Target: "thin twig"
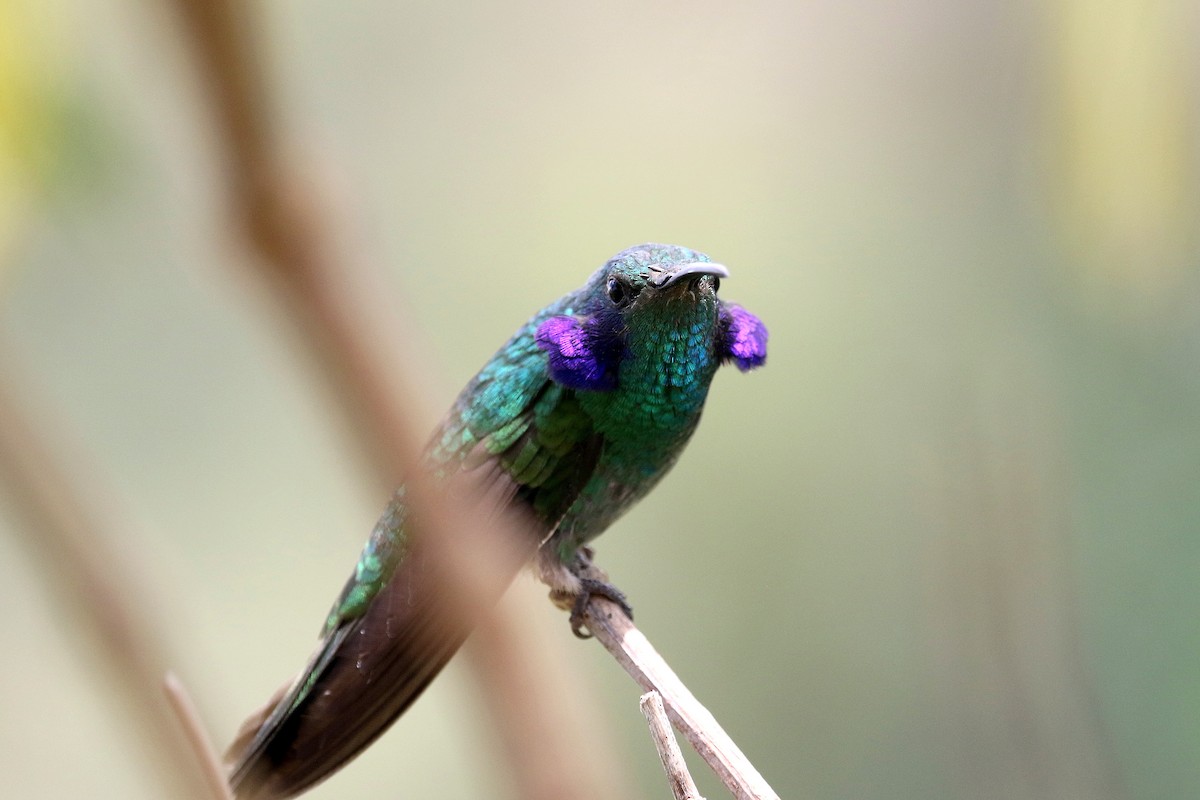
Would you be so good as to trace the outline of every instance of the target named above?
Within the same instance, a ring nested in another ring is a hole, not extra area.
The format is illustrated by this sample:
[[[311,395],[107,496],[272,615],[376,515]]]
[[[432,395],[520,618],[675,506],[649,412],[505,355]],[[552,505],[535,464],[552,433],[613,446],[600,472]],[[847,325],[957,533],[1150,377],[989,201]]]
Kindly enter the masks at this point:
[[[186,688],[173,672],[167,672],[163,680],[163,690],[172,709],[178,718],[186,737],[194,752],[213,796],[217,800],[233,800],[221,761],[209,738],[197,711]]]
[[[137,570],[121,556],[116,532],[127,527],[115,523],[100,499],[105,493],[87,483],[81,457],[63,457],[61,442],[50,442],[51,434],[68,427],[49,417],[48,404],[20,397],[13,384],[18,384],[13,366],[6,357],[0,368],[0,488],[5,489],[22,523],[14,527],[37,556],[69,615],[76,618],[84,640],[93,645],[106,674],[119,691],[133,720],[165,789],[164,797],[208,797],[201,774],[162,697],[154,689],[167,662],[165,626],[156,619],[147,598],[156,596],[145,587]]]
[[[671,790],[675,800],[703,800],[688,770],[667,716],[661,695],[656,691],[650,691],[641,697],[639,705],[647,721],[651,735],[667,776]]]
[[[606,599],[594,596],[587,605],[585,619],[587,628],[644,690],[660,692],[672,722],[738,800],[778,800],[778,796],[705,707],[698,701],[644,636],[617,605]]]

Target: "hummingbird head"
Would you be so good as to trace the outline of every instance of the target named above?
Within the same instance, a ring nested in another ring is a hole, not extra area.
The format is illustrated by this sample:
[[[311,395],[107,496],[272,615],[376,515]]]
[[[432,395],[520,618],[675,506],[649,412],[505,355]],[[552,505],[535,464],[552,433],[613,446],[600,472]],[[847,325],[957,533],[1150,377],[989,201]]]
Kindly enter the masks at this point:
[[[720,279],[729,277],[726,267],[711,261],[707,255],[676,245],[644,244],[623,251],[608,261],[592,280],[593,292],[606,298],[611,309],[628,316],[648,307],[679,301],[694,305],[704,299],[712,302],[720,285]]]
[[[765,357],[766,330],[756,318],[736,306],[723,304],[717,296],[721,278],[729,277],[729,271],[703,254],[681,246],[650,243],[626,249],[605,263],[573,299],[565,314],[552,316],[539,323],[536,333],[536,344],[547,353],[549,377],[568,388],[604,392],[617,388],[623,363],[643,360],[651,371],[659,371],[657,363],[692,361],[692,367],[734,360],[742,370],[760,365]]]

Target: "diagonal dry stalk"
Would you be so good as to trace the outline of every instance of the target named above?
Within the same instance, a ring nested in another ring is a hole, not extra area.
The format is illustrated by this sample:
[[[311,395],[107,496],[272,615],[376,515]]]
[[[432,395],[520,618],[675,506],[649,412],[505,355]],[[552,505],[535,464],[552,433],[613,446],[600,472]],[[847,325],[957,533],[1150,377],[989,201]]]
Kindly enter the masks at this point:
[[[220,758],[212,744],[189,694],[183,684],[174,673],[169,672],[164,676],[163,685],[164,693],[179,721],[187,739],[201,766],[208,786],[214,800],[233,800],[233,796],[225,776],[225,772]]]
[[[147,598],[156,596],[118,546],[122,526],[110,511],[114,504],[100,486],[91,485],[83,459],[63,446],[62,425],[48,415],[47,403],[32,400],[10,359],[4,357],[0,372],[0,487],[6,491],[22,524],[15,527],[37,557],[66,614],[84,635],[79,640],[92,648],[100,669],[109,680],[143,740],[149,763],[156,769],[166,797],[208,798],[209,794],[187,742],[181,736],[171,712],[157,688],[169,659],[169,640],[164,621],[157,618]]]
[[[671,721],[738,800],[780,800],[778,796],[705,707],[700,703],[646,638],[616,604],[604,598],[593,597],[587,605],[585,620],[588,629],[635,681],[647,692],[657,692],[661,697]]]
[[[675,800],[703,800],[689,772],[671,727],[661,695],[656,691],[650,691],[642,696],[639,703],[650,729],[651,735],[667,775]]]
[[[255,257],[249,261],[265,279],[319,371],[375,475],[389,485],[403,475],[414,516],[421,521],[419,534],[431,540],[453,595],[462,599],[462,614],[477,608],[491,578],[478,565],[490,563],[476,547],[466,554],[457,545],[455,531],[474,531],[474,543],[512,541],[503,520],[476,520],[469,509],[442,501],[441,491],[417,468],[421,439],[406,411],[418,393],[401,373],[404,360],[389,343],[400,340],[378,299],[384,295],[378,273],[346,256],[320,197],[305,188],[300,171],[280,156],[283,149],[273,131],[266,87],[256,61],[250,28],[240,16],[247,7],[227,0],[177,0],[200,72],[210,92],[212,120],[223,147],[230,204]],[[490,614],[468,651],[500,740],[504,742],[521,797],[554,799],[569,787],[572,797],[597,798],[627,795],[614,781],[621,772],[598,763],[595,735],[560,710],[569,706],[550,696],[541,669],[517,650],[520,642],[529,640],[528,621],[498,609]]]

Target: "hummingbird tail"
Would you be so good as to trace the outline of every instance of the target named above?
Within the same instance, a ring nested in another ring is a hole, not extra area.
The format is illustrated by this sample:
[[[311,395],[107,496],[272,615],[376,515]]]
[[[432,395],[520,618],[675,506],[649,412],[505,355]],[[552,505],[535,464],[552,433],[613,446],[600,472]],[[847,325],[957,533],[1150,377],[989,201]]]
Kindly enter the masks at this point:
[[[461,607],[452,607],[420,543],[416,544],[360,618],[346,621],[328,634],[298,679],[245,722],[226,756],[233,764],[229,781],[238,800],[270,800],[293,797],[334,773],[380,736],[437,675],[461,645],[472,625]],[[508,574],[495,582],[497,599],[519,570],[522,560],[503,565]]]

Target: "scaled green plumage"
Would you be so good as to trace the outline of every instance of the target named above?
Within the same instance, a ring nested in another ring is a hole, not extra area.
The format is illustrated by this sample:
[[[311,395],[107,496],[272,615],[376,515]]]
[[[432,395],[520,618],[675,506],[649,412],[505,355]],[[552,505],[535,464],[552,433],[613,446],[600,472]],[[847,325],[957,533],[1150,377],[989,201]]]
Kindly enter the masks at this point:
[[[542,577],[560,594],[616,593],[611,587],[579,579],[580,549],[652,488],[672,466],[697,425],[713,375],[721,362],[732,361],[745,371],[765,359],[766,330],[755,316],[717,299],[718,279],[728,273],[702,254],[677,246],[648,244],[623,251],[598,270],[584,286],[538,312],[493,357],[463,391],[433,437],[424,466],[442,481],[470,475],[481,488],[478,502],[525,509],[530,557],[536,552]],[[404,487],[399,488],[376,525],[326,623],[321,644],[304,671],[280,699],[249,720],[229,753],[235,761],[230,780],[239,798],[289,798],[328,776],[370,743],[411,703],[458,647],[467,631],[441,614],[443,599],[424,566],[424,555],[408,537]]]

